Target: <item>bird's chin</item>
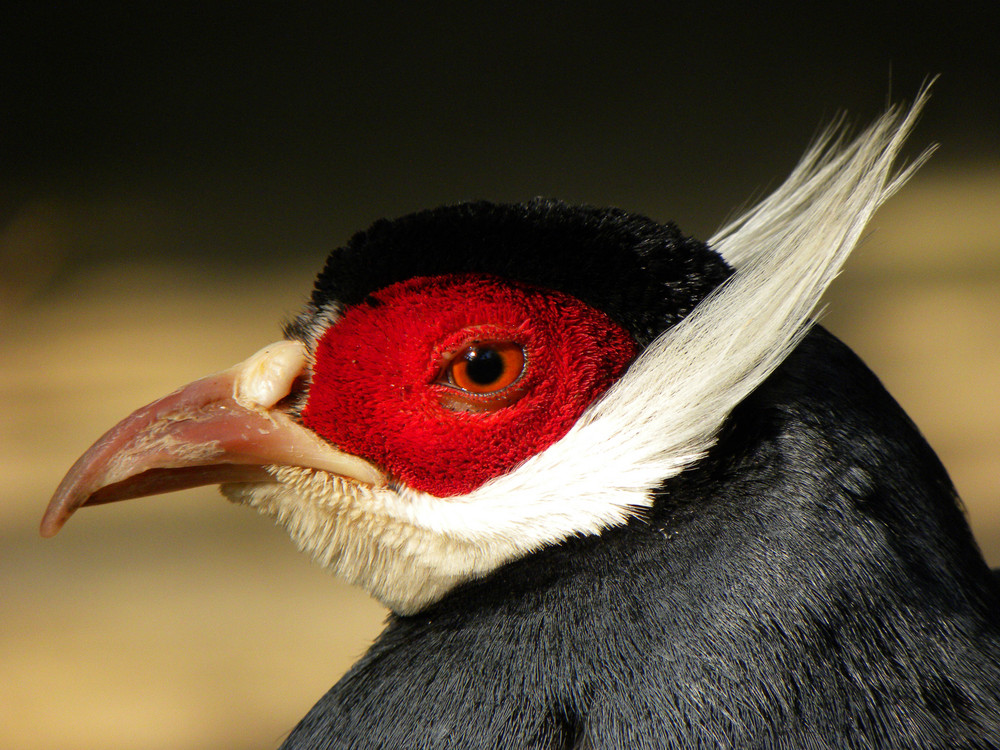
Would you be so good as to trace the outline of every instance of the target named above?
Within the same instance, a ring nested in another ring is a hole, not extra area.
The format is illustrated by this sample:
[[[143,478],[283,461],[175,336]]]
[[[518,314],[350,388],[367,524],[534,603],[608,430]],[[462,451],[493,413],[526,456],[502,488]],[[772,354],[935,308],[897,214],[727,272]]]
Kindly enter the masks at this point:
[[[407,499],[388,486],[375,486],[317,469],[288,466],[271,466],[266,469],[272,481],[222,483],[219,490],[231,502],[247,506],[273,518],[285,528],[299,549],[309,554],[322,566],[349,583],[359,586],[398,614],[411,614],[438,600],[456,585],[469,577],[468,572],[440,564],[453,552],[454,542],[413,522],[406,511]]]

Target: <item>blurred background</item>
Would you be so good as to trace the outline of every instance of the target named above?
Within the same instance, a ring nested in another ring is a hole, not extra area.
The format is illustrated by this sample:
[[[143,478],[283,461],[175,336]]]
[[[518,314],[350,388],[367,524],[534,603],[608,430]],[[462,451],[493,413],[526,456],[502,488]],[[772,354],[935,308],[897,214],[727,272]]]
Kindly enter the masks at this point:
[[[327,251],[376,218],[467,199],[519,200],[542,195],[639,211],[705,239],[732,214],[780,183],[821,125],[844,113],[860,127],[894,101],[911,100],[927,77],[941,75],[908,155],[937,141],[939,153],[881,213],[829,298],[828,326],[862,354],[924,431],[953,474],[984,553],[1000,566],[1000,52],[997,3],[933,4],[825,8],[657,3],[624,9],[607,4],[369,4],[346,11],[327,4],[137,3],[24,3],[4,13],[0,51],[0,573],[0,748],[272,748],[378,633],[385,612],[362,593],[340,584],[295,551],[281,530],[207,489],[83,511],[52,541],[36,536],[42,510],[63,473],[92,440],[126,413],[189,380],[230,365],[278,336],[280,322],[298,310]]]

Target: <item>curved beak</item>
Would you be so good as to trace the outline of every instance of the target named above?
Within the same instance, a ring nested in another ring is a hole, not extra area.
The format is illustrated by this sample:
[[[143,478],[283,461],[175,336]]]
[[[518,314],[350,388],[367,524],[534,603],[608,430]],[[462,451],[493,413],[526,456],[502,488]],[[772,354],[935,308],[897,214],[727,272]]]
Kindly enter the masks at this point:
[[[375,466],[355,456],[338,450],[292,419],[278,405],[307,374],[308,358],[304,345],[294,341],[279,341],[261,350],[247,360],[227,370],[196,381],[132,413],[106,433],[72,466],[48,505],[39,530],[44,537],[53,536],[79,507],[157,494],[213,483],[274,481],[266,467],[286,465],[318,469],[369,485],[384,486],[386,479]]]

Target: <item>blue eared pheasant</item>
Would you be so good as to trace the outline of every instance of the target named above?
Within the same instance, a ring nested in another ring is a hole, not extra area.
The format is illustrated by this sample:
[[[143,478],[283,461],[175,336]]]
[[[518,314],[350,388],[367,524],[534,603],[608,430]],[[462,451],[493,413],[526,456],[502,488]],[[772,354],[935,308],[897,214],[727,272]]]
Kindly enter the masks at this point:
[[[276,343],[227,371],[202,379],[134,413],[99,440],[72,469],[52,500],[41,530],[51,536],[78,507],[218,482],[227,498],[277,518],[299,546],[340,576],[365,588],[394,612],[373,647],[306,715],[285,742],[287,748],[1000,748],[1000,588],[976,548],[944,468],[905,415],[855,354],[810,319],[817,303],[876,209],[913,171],[893,172],[893,163],[921,103],[908,111],[892,110],[852,142],[823,137],[775,193],[704,244],[638,215],[538,199],[519,205],[469,203],[378,222],[332,253],[304,310]]]

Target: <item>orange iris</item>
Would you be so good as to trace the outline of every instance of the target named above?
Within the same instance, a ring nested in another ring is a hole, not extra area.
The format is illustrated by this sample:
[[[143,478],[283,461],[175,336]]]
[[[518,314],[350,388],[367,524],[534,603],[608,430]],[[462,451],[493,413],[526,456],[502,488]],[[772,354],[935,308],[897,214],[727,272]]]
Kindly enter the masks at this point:
[[[518,380],[524,370],[525,358],[524,352],[520,345],[512,342],[477,342],[464,350],[450,362],[447,372],[451,383],[462,390],[475,394],[493,394],[509,386]]]

